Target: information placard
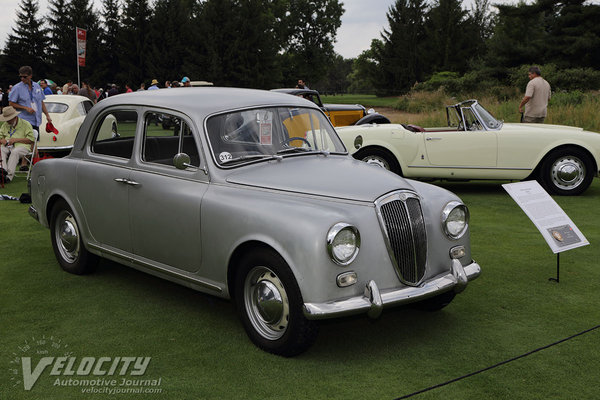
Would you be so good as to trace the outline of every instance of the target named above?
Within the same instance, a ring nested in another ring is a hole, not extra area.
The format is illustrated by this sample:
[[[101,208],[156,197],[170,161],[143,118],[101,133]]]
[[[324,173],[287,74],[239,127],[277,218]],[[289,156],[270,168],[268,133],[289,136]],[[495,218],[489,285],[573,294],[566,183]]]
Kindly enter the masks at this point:
[[[537,181],[525,181],[516,183],[504,184],[502,186],[536,226],[554,253],[558,253],[582,246],[589,245],[589,243],[582,233],[562,209],[540,185]]]

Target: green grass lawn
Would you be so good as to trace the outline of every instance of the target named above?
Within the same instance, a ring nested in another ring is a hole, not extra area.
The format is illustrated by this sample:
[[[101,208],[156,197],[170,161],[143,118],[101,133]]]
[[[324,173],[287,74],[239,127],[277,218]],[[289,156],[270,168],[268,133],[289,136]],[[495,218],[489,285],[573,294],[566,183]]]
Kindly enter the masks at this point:
[[[556,259],[532,223],[496,182],[440,184],[459,195],[471,209],[472,254],[484,271],[450,306],[434,314],[407,308],[385,310],[380,320],[372,321],[365,317],[326,321],[313,348],[292,360],[274,356],[257,349],[247,338],[232,304],[107,261],[101,262],[95,275],[75,276],[62,271],[55,260],[48,231],[27,215],[27,205],[12,201],[0,201],[0,222],[3,240],[0,259],[0,345],[0,399],[370,399],[393,399],[479,370],[555,342],[600,324],[598,245],[600,241],[600,180],[596,178],[593,185],[582,197],[554,197],[592,244],[562,254],[560,284],[547,281],[556,274]],[[414,397],[420,399],[597,399],[600,364],[600,328],[515,361]],[[161,394],[82,394],[81,387],[56,387],[56,377],[46,369],[31,391],[25,391],[12,370],[14,358],[31,354],[33,366],[42,356],[58,356],[66,352],[78,358],[142,356],[153,357],[143,379],[161,379]],[[0,192],[17,196],[25,190],[24,178],[18,178]]]

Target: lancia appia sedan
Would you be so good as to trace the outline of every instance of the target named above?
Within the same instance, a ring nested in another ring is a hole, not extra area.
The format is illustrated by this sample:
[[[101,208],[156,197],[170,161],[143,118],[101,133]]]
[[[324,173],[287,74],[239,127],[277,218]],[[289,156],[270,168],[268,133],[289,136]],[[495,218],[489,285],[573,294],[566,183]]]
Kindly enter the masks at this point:
[[[589,187],[593,178],[599,176],[600,166],[600,134],[573,127],[544,124],[505,123],[495,118],[476,100],[469,100],[446,107],[447,127],[424,127],[402,124],[368,125],[360,127],[338,127],[338,133],[355,158],[389,170],[408,178],[459,180],[493,179],[500,180],[513,180],[536,179],[550,193],[560,195],[579,195]]]
[[[326,116],[316,105],[302,98],[267,91],[227,88],[191,88],[184,90],[164,90],[110,97],[93,107],[83,123],[70,155],[37,163],[32,172],[30,214],[50,230],[53,249],[61,268],[74,274],[92,272],[100,256],[215,296],[234,299],[249,337],[260,349],[290,357],[307,349],[315,339],[319,320],[356,314],[378,317],[385,307],[417,302],[431,310],[443,308],[480,273],[480,266],[471,259],[468,209],[455,194],[431,185],[408,180],[350,157]],[[103,128],[106,118],[116,118],[119,136],[106,135]],[[163,129],[157,121],[164,116],[176,121],[170,130]]]

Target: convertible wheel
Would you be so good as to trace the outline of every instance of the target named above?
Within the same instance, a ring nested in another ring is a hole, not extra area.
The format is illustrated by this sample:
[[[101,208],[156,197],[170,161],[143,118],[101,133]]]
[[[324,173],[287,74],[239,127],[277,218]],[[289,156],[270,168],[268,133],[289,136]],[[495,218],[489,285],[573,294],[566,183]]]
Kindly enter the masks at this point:
[[[88,252],[83,245],[79,226],[72,211],[68,205],[64,200],[59,200],[52,209],[50,226],[52,246],[56,257],[62,268],[66,271],[75,274],[85,274],[93,271],[97,265],[98,257]]]
[[[450,304],[454,298],[456,294],[454,291],[449,291],[417,303],[416,302],[416,307],[422,310],[434,312],[440,310]]]
[[[306,350],[316,339],[318,328],[316,323],[305,318],[302,311],[303,303],[299,288],[293,275],[284,260],[276,253],[264,250],[260,250],[246,256],[242,261],[239,272],[236,277],[235,288],[235,300],[243,324],[248,335],[255,345],[268,352],[287,357],[299,354]]]
[[[593,164],[591,159],[588,154],[581,150],[574,148],[566,148],[553,150],[543,161],[540,172],[540,182],[546,189],[549,193],[560,195],[578,195],[584,192],[591,184],[593,177]]]
[[[391,171],[397,174],[401,175],[401,170],[399,165],[397,161],[392,154],[385,150],[376,148],[368,148],[354,154],[354,158],[365,162],[369,164],[377,166]]]

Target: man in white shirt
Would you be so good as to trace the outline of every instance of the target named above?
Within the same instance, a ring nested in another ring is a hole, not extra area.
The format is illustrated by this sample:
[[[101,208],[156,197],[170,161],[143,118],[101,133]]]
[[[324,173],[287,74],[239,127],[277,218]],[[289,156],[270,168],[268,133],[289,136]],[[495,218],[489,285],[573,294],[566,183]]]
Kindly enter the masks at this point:
[[[547,114],[547,106],[551,96],[551,88],[549,83],[541,77],[541,72],[538,66],[533,66],[529,68],[528,75],[530,80],[527,85],[525,94],[519,106],[519,112],[523,114],[522,122],[527,123],[543,123]]]

